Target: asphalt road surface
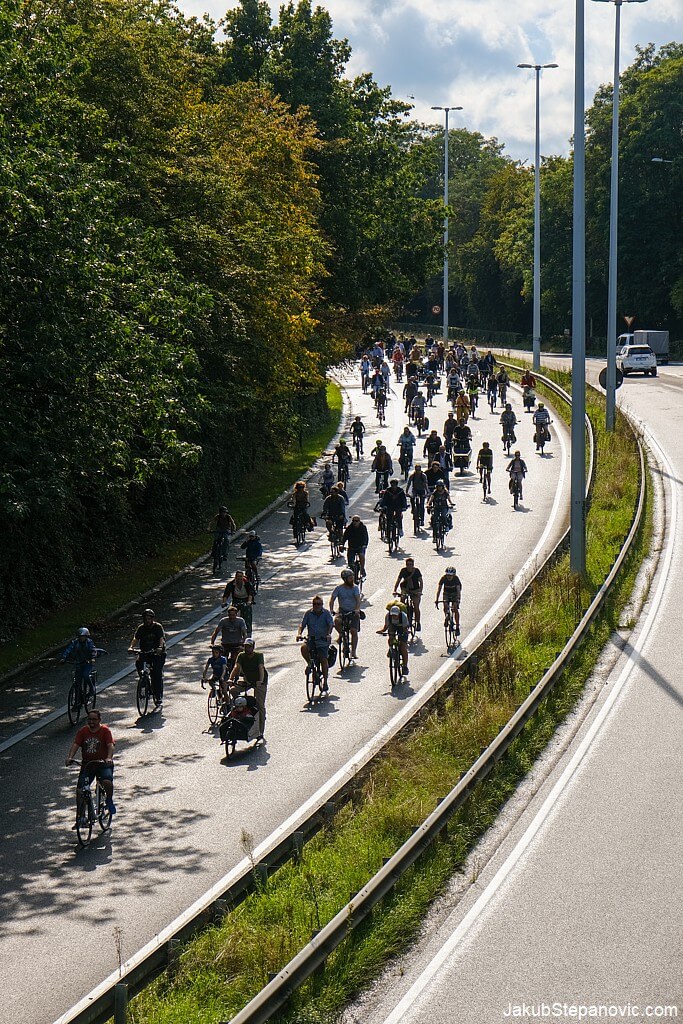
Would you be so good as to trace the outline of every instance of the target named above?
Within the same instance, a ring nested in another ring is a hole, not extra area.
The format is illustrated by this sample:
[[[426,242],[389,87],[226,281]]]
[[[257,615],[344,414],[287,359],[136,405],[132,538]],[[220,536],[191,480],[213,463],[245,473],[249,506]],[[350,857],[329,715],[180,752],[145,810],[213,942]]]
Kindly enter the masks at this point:
[[[225,762],[216,732],[207,728],[206,693],[198,686],[215,617],[192,631],[192,624],[216,612],[223,586],[204,569],[197,570],[163,591],[153,604],[169,635],[191,631],[168,652],[164,711],[138,719],[134,706],[134,679],[131,673],[101,693],[100,706],[116,740],[116,814],[113,830],[79,851],[72,832],[75,771],[63,765],[74,731],[63,717],[2,752],[1,743],[67,700],[68,671],[44,663],[3,688],[0,721],[0,904],[0,985],[3,1021],[49,1024],[117,967],[117,933],[123,959],[134,953],[245,856],[245,847],[262,841],[385,724],[445,663],[442,621],[432,604],[438,578],[447,564],[456,564],[463,582],[462,617],[463,647],[475,626],[483,627],[513,575],[553,547],[566,524],[568,473],[566,433],[557,421],[545,457],[533,453],[531,417],[523,414],[518,391],[511,397],[520,420],[519,445],[530,466],[522,506],[515,512],[508,492],[498,419],[484,404],[472,424],[474,453],[487,438],[495,451],[492,500],[485,504],[474,472],[454,480],[455,524],[442,555],[436,555],[429,532],[415,538],[407,516],[402,551],[391,558],[378,538],[368,455],[350,471],[351,509],[368,522],[371,535],[358,666],[341,675],[333,669],[330,700],[311,709],[306,706],[302,661],[295,640],[297,625],[314,592],[329,596],[344,562],[332,563],[322,529],[298,551],[292,546],[288,510],[277,510],[258,528],[266,549],[261,571],[265,579],[254,613],[254,632],[270,673],[266,743]],[[390,692],[385,639],[376,635],[395,579],[407,553],[413,554],[426,579],[423,631],[410,656],[410,681]],[[393,446],[404,423],[400,398],[390,402],[390,422],[379,432],[369,397],[362,395],[355,376],[345,381],[354,413],[363,415],[367,428],[366,454],[378,436]],[[110,652],[99,664],[101,683],[131,663],[126,648],[139,619],[131,615],[96,637]],[[443,396],[428,414],[439,429],[448,410]],[[320,507],[317,491],[312,487],[314,512]]]
[[[681,594],[683,585],[682,513],[683,463],[679,440],[683,432],[683,367],[662,367],[657,380],[629,376],[618,393],[620,402],[650,431],[655,452],[661,461],[668,520],[659,565],[640,619],[604,685],[599,698],[569,748],[476,881],[432,922],[420,944],[382,979],[370,999],[350,1009],[345,1019],[370,1024],[453,1024],[493,1024],[511,1019],[592,1019],[602,1012],[602,1019],[673,1019],[683,1017],[683,678],[680,653]],[[588,378],[595,381],[601,363],[590,361]]]

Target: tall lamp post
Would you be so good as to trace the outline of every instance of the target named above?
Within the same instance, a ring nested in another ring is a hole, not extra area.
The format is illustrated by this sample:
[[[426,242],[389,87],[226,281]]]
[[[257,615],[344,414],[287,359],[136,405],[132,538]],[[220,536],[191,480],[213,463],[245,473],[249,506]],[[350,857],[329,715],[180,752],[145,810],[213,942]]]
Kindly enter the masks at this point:
[[[448,289],[449,283],[449,271],[448,250],[449,232],[448,203],[448,188],[449,172],[448,167],[449,145],[449,110],[462,110],[462,106],[431,106],[432,110],[443,110],[445,114],[444,163],[444,205],[445,209],[443,238],[444,242],[443,279],[443,341],[447,346],[448,338],[449,314],[449,293]]]
[[[576,0],[575,9],[574,139],[572,261],[572,399],[571,424],[570,543],[570,567],[572,572],[584,576],[586,571],[585,486],[585,209],[585,79],[584,36],[584,0]]]
[[[647,0],[596,0],[596,2],[612,2],[615,6],[615,30],[611,162],[610,203],[608,289],[606,398],[606,430],[613,431],[615,424],[616,382],[617,289],[617,268],[618,258],[617,249],[618,219],[618,152],[619,130],[619,99],[620,83],[619,79],[621,7],[623,3],[643,3]]]
[[[534,205],[534,256],[533,279],[533,337],[532,341],[533,351],[533,371],[540,372],[540,301],[541,297],[540,286],[540,73],[541,69],[558,68],[556,62],[542,65],[521,63],[518,68],[535,70],[536,90],[535,121],[535,182]]]

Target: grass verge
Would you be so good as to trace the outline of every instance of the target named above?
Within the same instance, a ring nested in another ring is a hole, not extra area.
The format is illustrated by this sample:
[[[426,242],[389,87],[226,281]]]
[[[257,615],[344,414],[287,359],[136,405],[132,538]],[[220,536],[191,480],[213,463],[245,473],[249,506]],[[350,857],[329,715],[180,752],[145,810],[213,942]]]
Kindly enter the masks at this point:
[[[593,499],[588,515],[588,573],[584,582],[572,576],[566,556],[541,573],[531,597],[481,659],[476,678],[463,679],[410,736],[396,739],[372,766],[361,792],[306,846],[300,863],[289,863],[216,926],[208,929],[184,947],[174,966],[131,1003],[131,1020],[137,1024],[210,1024],[231,1018],[310,938],[368,880],[426,816],[506,722],[572,632],[589,599],[605,577],[630,525],[638,494],[638,459],[636,442],[625,420],[619,415],[616,433],[606,437],[600,398],[589,392],[587,403],[596,434],[597,462]],[[559,684],[493,772],[452,820],[446,838],[432,846],[379,908],[329,958],[325,970],[308,981],[276,1018],[282,1024],[328,1024],[415,936],[430,902],[439,894],[547,744],[557,726],[575,704],[630,595],[638,568],[649,548],[651,533],[651,497],[649,493],[646,514],[637,542],[606,605]]]
[[[72,634],[75,627],[81,624],[97,624],[138,596],[179,571],[206,552],[210,546],[208,532],[202,531],[164,545],[154,558],[133,561],[119,572],[83,589],[78,598],[43,620],[34,628],[26,629],[0,648],[0,676],[62,642]],[[296,448],[274,463],[231,504],[231,511],[238,525],[249,521],[305,472],[325,448],[338,429],[343,407],[342,393],[336,383],[328,382],[327,398],[330,415],[329,422],[304,436],[301,449]]]

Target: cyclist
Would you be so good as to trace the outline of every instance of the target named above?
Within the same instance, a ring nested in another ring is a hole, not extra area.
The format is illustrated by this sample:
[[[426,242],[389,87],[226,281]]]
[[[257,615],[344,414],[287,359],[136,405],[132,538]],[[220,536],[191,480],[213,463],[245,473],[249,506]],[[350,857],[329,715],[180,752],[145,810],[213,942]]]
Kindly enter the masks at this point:
[[[537,410],[533,413],[533,422],[536,429],[536,444],[538,449],[540,439],[543,438],[547,443],[551,440],[550,436],[549,425],[551,421],[550,415],[543,402],[539,402]]]
[[[487,378],[486,386],[487,398],[492,411],[494,409],[497,403],[498,389],[498,382],[494,373],[492,371]]]
[[[338,478],[341,479],[340,472],[343,464],[350,466],[353,460],[353,455],[344,437],[343,436],[335,447],[334,452],[338,466]]]
[[[485,471],[492,472],[493,468],[493,452],[488,442],[484,440],[478,454],[476,467],[479,472],[481,482],[483,479],[483,475]]]
[[[397,380],[400,380],[402,375],[404,360],[404,354],[401,345],[397,344],[392,353],[392,359],[395,375]]]
[[[408,503],[405,491],[400,487],[398,479],[392,479],[388,489],[384,491],[379,506],[384,509],[387,514],[387,521],[389,525],[394,518],[397,521],[399,530],[399,536],[403,536],[402,523],[402,514],[408,508]]]
[[[346,523],[346,506],[345,495],[335,485],[323,503],[321,514],[325,521],[328,533],[332,534],[333,528],[337,530],[340,535],[343,531]]]
[[[526,369],[523,374],[520,380],[520,384],[522,388],[528,387],[534,389],[536,385],[536,379],[530,369]]]
[[[454,509],[455,507],[453,502],[443,480],[439,480],[436,484],[433,493],[431,494],[427,504],[427,510],[432,516],[433,524],[439,516],[444,524],[445,532],[448,532],[452,527],[452,518],[449,509]]]
[[[472,436],[472,432],[470,428],[467,424],[457,424],[453,436],[454,448],[456,452],[466,452],[471,446]]]
[[[350,617],[351,660],[357,660],[358,635],[360,626],[361,595],[359,587],[355,584],[353,571],[346,567],[341,573],[342,583],[333,589],[329,602],[329,611],[333,614],[335,602],[338,606],[338,613],[334,619],[334,625],[340,640],[342,631],[342,620],[344,616]]]
[[[494,368],[497,362],[491,350],[488,350],[484,356],[482,361],[484,365],[484,371],[486,376],[494,372]]]
[[[411,504],[417,501],[420,512],[420,525],[424,525],[424,513],[425,501],[429,491],[429,486],[426,475],[422,470],[421,464],[416,464],[413,472],[408,479],[406,486],[406,495],[411,497]]]
[[[465,390],[461,388],[457,396],[455,406],[456,418],[459,424],[466,424],[471,413],[471,407],[469,398]]]
[[[303,616],[297,634],[297,641],[301,640],[306,631],[307,637],[301,647],[302,656],[310,668],[312,651],[318,652],[323,676],[323,691],[328,691],[328,676],[329,666],[328,653],[331,641],[334,619],[329,610],[323,608],[323,598],[317,595],[312,600],[312,607]]]
[[[221,602],[223,609],[229,605],[235,606],[245,622],[248,634],[252,630],[252,607],[255,596],[254,588],[241,569],[237,569],[232,580],[228,581],[223,593]]]
[[[416,376],[410,376],[407,380],[402,393],[405,403],[405,413],[408,414],[410,410],[412,401],[417,394],[419,390]]]
[[[355,419],[351,425],[351,431],[353,442],[360,438],[360,450],[362,450],[363,437],[365,433],[365,427],[361,420],[360,416],[356,416]]]
[[[219,633],[221,634],[221,646],[230,666],[233,667],[238,653],[243,649],[244,642],[248,634],[244,618],[239,616],[237,607],[231,605],[227,610],[226,615],[219,620],[211,636],[211,645],[213,646]]]
[[[420,570],[415,565],[414,558],[408,557],[405,561],[405,566],[400,570],[393,589],[395,594],[399,594],[403,597],[409,594],[412,600],[415,619],[415,628],[417,632],[421,631],[420,605],[423,588],[423,578]]]
[[[409,425],[406,425],[403,432],[399,436],[397,447],[399,448],[400,454],[399,460],[402,466],[406,464],[408,468],[412,465],[413,457],[413,452],[416,442],[415,437],[411,431]]]
[[[473,412],[479,395],[479,380],[473,376],[468,378],[467,386],[467,390],[471,408]]]
[[[211,648],[211,654],[206,663],[202,675],[201,686],[204,690],[208,681],[212,689],[218,688],[223,698],[227,697],[227,688],[226,683],[228,671],[227,660],[219,643],[214,643]]]
[[[436,429],[432,429],[426,439],[423,448],[423,457],[427,458],[430,462],[434,460],[436,454],[443,443]]]
[[[447,380],[447,400],[454,403],[461,387],[461,380],[457,368],[454,366],[449,373]]]
[[[385,615],[384,625],[382,629],[376,631],[378,635],[388,635],[392,639],[395,635],[398,639],[402,663],[401,673],[405,676],[409,675],[408,660],[408,618],[403,605],[399,603],[391,603]]]
[[[325,462],[319,478],[319,488],[323,498],[326,498],[329,494],[336,481],[335,475],[330,462]]]
[[[380,445],[371,465],[371,470],[375,472],[375,493],[379,494],[381,490],[385,487],[389,476],[393,474],[393,463],[390,455],[387,451],[385,445]]]
[[[373,399],[376,399],[377,393],[381,390],[385,390],[386,384],[383,376],[379,367],[376,367],[370,381],[370,388]]]
[[[386,389],[390,386],[390,382],[391,376],[389,364],[385,359],[382,363],[380,367],[380,371],[382,375]]]
[[[253,688],[254,695],[258,708],[259,732],[257,738],[257,742],[265,739],[264,735],[266,719],[266,703],[268,680],[268,673],[265,667],[263,654],[255,651],[255,640],[251,637],[247,637],[244,642],[244,649],[238,654],[233,668],[229,678],[230,685],[230,696],[235,697]]]
[[[378,453],[381,448],[385,447],[381,439],[377,439],[370,453],[371,457],[374,459]]]
[[[454,619],[456,636],[460,634],[460,623],[459,610],[461,597],[462,585],[454,566],[449,566],[439,581],[436,596],[435,605],[438,606],[441,593],[443,589],[444,620],[448,621],[448,611],[450,606]]]
[[[425,412],[426,400],[424,394],[418,390],[411,402],[410,409],[411,417],[415,423],[423,421]]]
[[[293,514],[290,518],[290,524],[293,528],[294,535],[296,538],[296,522],[298,517],[303,517],[307,530],[313,529],[314,524],[307,510],[310,506],[310,496],[306,484],[302,479],[296,482],[287,504],[293,508]]]
[[[437,460],[433,460],[429,466],[425,474],[426,481],[430,493],[432,494],[439,480],[445,484],[440,464]],[[445,490],[450,490],[447,486]]]
[[[449,451],[452,449],[453,441],[453,437],[455,430],[458,425],[453,411],[450,411],[444,424],[443,431],[444,442],[446,447]]]
[[[346,528],[342,537],[342,543],[346,546],[347,552],[347,564],[352,570],[356,555],[359,557],[361,578],[365,578],[365,558],[369,537],[367,527],[363,524],[359,515],[355,514]]]
[[[510,379],[508,374],[504,367],[501,367],[496,375],[498,386],[499,395],[502,402],[505,402],[507,390],[510,384]]]
[[[72,655],[76,668],[76,681],[83,684],[90,678],[97,655],[97,650],[94,643],[90,637],[90,633],[88,627],[82,627],[78,629],[76,637],[70,642],[64,651],[61,658],[62,664]]]
[[[143,620],[136,630],[129,646],[130,652],[139,652],[140,656],[136,659],[135,666],[140,678],[144,662],[142,654],[147,653],[151,679],[154,707],[161,707],[163,699],[163,668],[166,657],[166,642],[163,626],[155,620],[154,609],[148,608],[143,611]]]
[[[105,793],[107,810],[113,815],[117,812],[113,800],[113,758],[115,742],[108,727],[102,725],[100,711],[94,708],[88,712],[86,725],[79,729],[70,748],[65,762],[67,766],[72,763],[79,748],[82,752],[81,766],[77,783],[77,798],[79,801],[84,781],[92,782],[94,778],[98,779]]]
[[[518,421],[510,403],[506,403],[505,408],[500,418],[500,422],[503,430],[502,439],[504,445],[509,436],[511,443],[516,443],[516,437],[514,429]]]
[[[360,362],[361,382],[362,389],[364,393],[366,392],[369,384],[371,366],[369,357],[365,353],[361,358]]]
[[[521,457],[520,451],[516,450],[513,458],[506,468],[510,476],[510,489],[512,492],[514,480],[517,482],[519,489],[519,499],[522,500],[522,484],[527,471],[527,465]]]
[[[438,462],[446,488],[449,489],[449,480],[450,474],[453,470],[453,461],[451,455],[447,450],[445,446],[441,445],[435,456],[434,462]]]
[[[211,520],[208,528],[214,532],[214,539],[217,541],[227,542],[228,537],[236,531],[236,525],[226,506],[223,505],[219,507],[217,514]]]
[[[258,577],[258,564],[263,554],[263,546],[255,530],[251,530],[244,541],[240,544],[240,548],[244,550],[245,554],[245,569],[251,569],[255,577]]]

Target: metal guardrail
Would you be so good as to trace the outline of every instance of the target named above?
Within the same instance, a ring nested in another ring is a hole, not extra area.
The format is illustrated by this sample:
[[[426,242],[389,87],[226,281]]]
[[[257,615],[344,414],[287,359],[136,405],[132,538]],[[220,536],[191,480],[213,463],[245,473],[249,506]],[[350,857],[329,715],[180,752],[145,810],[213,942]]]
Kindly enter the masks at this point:
[[[612,585],[630,550],[639,528],[645,503],[646,487],[645,461],[642,443],[636,434],[639,452],[639,497],[628,535],[608,575],[566,645],[523,703],[496,737],[437,807],[381,869],[249,1004],[231,1019],[230,1024],[262,1024],[284,1005],[296,989],[312,975],[343,940],[372,910],[445,828],[453,814],[463,805],[479,782],[487,776],[546,698],[559,679],[581,640],[600,610]]]
[[[187,940],[200,929],[214,922],[243,900],[275,870],[300,853],[304,843],[320,831],[359,782],[361,775],[381,752],[382,746],[352,779],[343,781],[335,792],[330,794],[326,802],[288,832],[284,833],[262,858],[251,864],[219,892],[215,887],[174,922],[177,926],[166,929],[142,951],[128,960],[121,971],[104,982],[57,1020],[54,1024],[103,1024],[117,1012],[116,1024],[125,1022],[127,998],[138,992],[173,962],[178,945]],[[243,1024],[266,1020],[335,948],[349,929],[338,930],[340,920],[358,923],[401,875],[388,870],[397,853],[375,878],[384,880],[370,890],[371,904],[357,903],[362,893],[373,886],[374,879],[324,928],[310,945],[316,951],[313,966],[303,974],[304,968],[299,962],[304,950],[260,994],[269,993],[279,979],[285,976],[278,998],[265,1015],[241,1016],[260,999],[259,995],[233,1019],[233,1024]],[[532,574],[505,614],[488,634],[440,683],[435,693],[416,712],[413,722],[430,709],[440,693],[474,665],[483,650],[505,627],[511,615],[529,593],[536,577],[566,546],[569,534],[567,529],[555,549]],[[490,767],[482,772],[483,753],[457,785],[467,785],[467,796],[473,786],[490,771]],[[591,424],[587,417],[589,444],[588,494],[594,478],[595,448]],[[548,378],[536,373],[536,378],[569,405],[572,399],[567,392]],[[416,842],[424,835],[432,836],[431,815],[412,837]],[[432,840],[425,839],[409,863],[414,861]],[[520,374],[522,370],[513,364],[505,364]],[[296,975],[288,974],[295,964]],[[495,742],[505,734],[508,723]],[[265,999],[270,1006],[271,995]]]

